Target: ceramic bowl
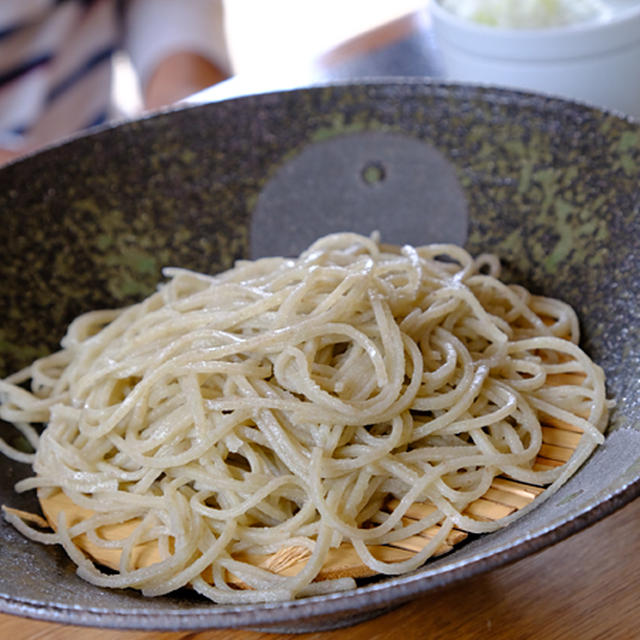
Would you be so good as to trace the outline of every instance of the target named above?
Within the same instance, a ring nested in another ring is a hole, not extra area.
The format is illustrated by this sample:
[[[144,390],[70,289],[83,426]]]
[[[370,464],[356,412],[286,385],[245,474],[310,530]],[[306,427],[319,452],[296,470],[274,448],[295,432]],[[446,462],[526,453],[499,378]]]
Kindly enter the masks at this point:
[[[296,253],[321,234],[347,228],[366,234],[378,228],[389,242],[451,241],[465,245],[473,254],[490,251],[500,255],[506,278],[541,293],[564,298],[575,307],[582,321],[582,346],[604,368],[615,405],[605,443],[562,490],[518,522],[494,534],[478,537],[410,574],[364,582],[353,591],[274,604],[226,606],[211,603],[186,590],[165,597],[145,598],[133,590],[104,591],[80,580],[62,550],[33,543],[0,520],[0,611],[60,622],[125,628],[180,629],[239,627],[294,631],[326,629],[354,623],[441,586],[533,553],[602,518],[638,495],[640,482],[640,127],[624,119],[578,104],[527,93],[413,81],[335,86],[250,97],[175,111],[93,132],[0,169],[0,309],[0,376],[56,348],[69,320],[85,310],[133,303],[154,290],[164,264],[212,272],[224,269],[241,256]],[[24,509],[37,509],[33,495],[15,495],[12,484],[29,473],[27,466],[3,459],[0,465],[0,503]]]

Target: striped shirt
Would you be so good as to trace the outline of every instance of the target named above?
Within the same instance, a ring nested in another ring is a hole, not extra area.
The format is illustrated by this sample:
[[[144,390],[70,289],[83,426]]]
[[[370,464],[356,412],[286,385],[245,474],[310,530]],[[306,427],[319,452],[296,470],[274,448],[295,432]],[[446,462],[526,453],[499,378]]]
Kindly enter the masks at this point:
[[[112,115],[111,88],[114,52],[121,48],[128,50],[144,82],[162,56],[184,47],[199,53],[223,68],[229,67],[223,35],[221,0],[1,0],[0,5],[0,147],[15,148],[39,146],[64,137],[76,131],[107,121]]]

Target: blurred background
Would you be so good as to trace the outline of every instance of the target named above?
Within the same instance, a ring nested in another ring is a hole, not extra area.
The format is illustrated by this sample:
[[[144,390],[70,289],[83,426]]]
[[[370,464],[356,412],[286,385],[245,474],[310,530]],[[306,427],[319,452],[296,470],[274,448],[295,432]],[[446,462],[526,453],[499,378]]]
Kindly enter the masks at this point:
[[[330,82],[397,77],[443,78],[532,89],[574,98],[640,118],[640,0],[448,0],[448,5],[492,14],[504,18],[516,13],[528,19],[546,16],[554,19],[588,7],[595,17],[589,24],[576,20],[559,28],[518,30],[489,27],[481,20],[463,19],[442,7],[442,0],[89,0],[0,0],[0,165],[96,125],[132,117],[184,101],[194,104],[273,90],[297,88]]]
[[[248,93],[305,86],[329,81],[389,76],[425,76],[437,73],[428,26],[428,0],[220,0],[1,0],[0,5],[0,164],[96,125],[172,105],[186,97],[196,101],[209,101]],[[203,89],[219,85],[216,91],[192,97]]]
[[[223,27],[231,80],[213,91],[189,97],[189,102],[203,102],[255,92],[300,87],[325,82],[375,77],[404,76],[432,76],[440,74],[437,52],[429,29],[428,0],[297,0],[221,0],[223,9]],[[123,53],[115,57],[114,99],[124,115],[133,115],[142,109],[141,91],[135,71],[127,55]]]
[[[257,0],[225,0],[224,5],[227,40],[234,71],[238,73],[251,73],[261,68],[272,69],[280,65],[287,66],[297,60],[311,60],[356,36],[384,25],[426,7],[428,0],[282,0],[271,0],[264,2]]]

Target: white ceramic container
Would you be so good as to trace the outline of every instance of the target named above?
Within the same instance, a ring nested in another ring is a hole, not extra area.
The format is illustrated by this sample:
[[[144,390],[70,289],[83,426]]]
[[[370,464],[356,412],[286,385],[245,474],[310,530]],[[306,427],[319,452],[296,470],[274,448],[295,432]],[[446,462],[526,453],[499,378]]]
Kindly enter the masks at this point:
[[[505,86],[536,91],[577,100],[625,114],[640,119],[640,1],[611,2],[610,15],[565,26],[530,29],[496,27],[478,23],[455,15],[441,6],[438,0],[431,0],[430,7],[434,35],[441,53],[446,77],[451,80]]]

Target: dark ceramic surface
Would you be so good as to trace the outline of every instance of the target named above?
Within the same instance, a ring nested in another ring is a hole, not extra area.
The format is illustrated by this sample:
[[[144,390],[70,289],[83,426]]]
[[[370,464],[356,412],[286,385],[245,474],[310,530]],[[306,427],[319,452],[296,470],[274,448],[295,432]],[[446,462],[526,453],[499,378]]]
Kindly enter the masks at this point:
[[[413,82],[321,88],[254,97],[173,112],[98,132],[0,170],[0,305],[0,374],[5,374],[56,347],[68,321],[84,310],[135,302],[153,289],[165,264],[216,272],[253,249],[263,253],[276,241],[260,240],[273,227],[293,252],[308,233],[342,227],[367,232],[373,223],[396,241],[419,243],[437,237],[464,242],[472,253],[494,251],[503,259],[506,277],[541,292],[562,297],[575,306],[582,320],[585,348],[606,369],[609,392],[617,401],[606,443],[556,496],[507,529],[475,540],[410,575],[372,581],[349,593],[260,606],[217,606],[186,592],[148,600],[131,591],[104,591],[80,581],[62,552],[27,541],[4,522],[0,523],[0,603],[1,611],[63,622],[107,626],[175,629],[237,626],[301,631],[349,624],[442,585],[509,562],[568,536],[635,498],[640,489],[640,127],[615,116],[570,103],[521,93]],[[33,507],[32,498],[12,494],[12,483],[28,471],[23,465],[1,460],[0,501],[17,507]],[[365,157],[354,152],[352,163],[336,171],[320,160],[341,145],[357,150],[367,146]],[[375,203],[402,202],[380,217]],[[346,197],[351,204],[336,215],[332,208]]]

